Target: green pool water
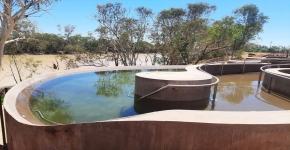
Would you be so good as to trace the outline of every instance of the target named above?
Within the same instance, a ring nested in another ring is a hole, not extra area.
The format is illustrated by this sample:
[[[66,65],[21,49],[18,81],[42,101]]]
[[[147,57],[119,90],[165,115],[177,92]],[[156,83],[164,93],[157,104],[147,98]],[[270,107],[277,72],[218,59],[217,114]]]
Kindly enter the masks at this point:
[[[139,115],[134,110],[134,90],[135,74],[141,71],[149,71],[147,70],[133,70],[131,71],[118,71],[96,72],[84,73],[66,76],[48,80],[31,86],[30,107],[35,116],[41,120],[35,111],[36,110],[41,111],[46,118],[52,121],[64,124],[86,122],[100,121],[136,115]],[[209,104],[205,110],[238,111],[250,111],[273,110],[277,110],[290,109],[290,104],[285,101],[264,92],[257,85],[258,74],[246,74],[244,75],[230,75],[219,77],[221,81],[218,88],[217,100],[214,105]],[[183,70],[149,70],[152,71],[185,71]],[[50,124],[45,121],[42,120],[45,123]]]

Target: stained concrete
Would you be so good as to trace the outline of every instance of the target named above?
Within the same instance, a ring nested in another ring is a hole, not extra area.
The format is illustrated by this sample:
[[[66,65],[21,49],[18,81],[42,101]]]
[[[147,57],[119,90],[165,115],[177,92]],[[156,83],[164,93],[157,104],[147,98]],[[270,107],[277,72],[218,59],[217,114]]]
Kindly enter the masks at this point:
[[[173,149],[204,149],[217,150],[221,149],[228,150],[232,150],[275,149],[288,150],[290,146],[290,111],[236,112],[210,111],[174,110],[163,111],[106,121],[88,123],[48,126],[41,124],[34,124],[32,120],[37,118],[24,116],[19,112],[31,111],[26,108],[17,108],[17,103],[25,103],[29,100],[24,97],[19,96],[20,92],[31,84],[41,82],[46,79],[56,77],[83,72],[96,71],[136,69],[138,67],[125,67],[111,68],[107,68],[89,68],[49,74],[27,80],[15,86],[6,94],[4,102],[8,142],[8,149],[11,150],[17,149],[26,150],[50,149],[54,150],[58,149],[62,150],[67,149],[71,150],[84,149],[88,150],[101,149],[109,150],[112,149],[142,149],[146,150],[151,149]],[[226,73],[232,72],[237,73],[241,72],[241,64],[223,68]],[[213,72],[219,74],[221,65],[215,65],[205,68]],[[192,70],[188,72],[194,73],[197,66],[189,66]],[[166,66],[169,68],[185,68],[185,66]],[[161,69],[156,67],[143,67],[143,69]],[[254,70],[249,67],[248,71]]]

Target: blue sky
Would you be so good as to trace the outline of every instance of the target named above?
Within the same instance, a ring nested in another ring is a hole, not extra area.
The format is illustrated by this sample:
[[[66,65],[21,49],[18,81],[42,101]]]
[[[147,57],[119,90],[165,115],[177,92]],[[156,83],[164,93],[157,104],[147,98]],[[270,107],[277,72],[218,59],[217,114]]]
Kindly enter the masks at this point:
[[[37,22],[38,26],[40,32],[45,33],[53,33],[58,34],[57,24],[64,26],[69,24],[76,26],[75,34],[79,34],[86,35],[88,31],[93,31],[97,28],[98,24],[93,18],[93,16],[96,11],[96,4],[105,4],[109,2],[121,2],[125,8],[132,8],[132,12],[136,7],[143,6],[152,9],[155,14],[156,14],[162,10],[172,8],[186,8],[188,3],[194,3],[202,1],[186,0],[121,0],[117,1],[107,0],[61,0],[61,1],[52,5],[49,13],[40,13],[33,16],[35,17],[30,17],[30,20]],[[227,15],[231,15],[233,10],[246,4],[255,4],[263,14],[270,18],[267,24],[265,24],[263,33],[259,34],[260,39],[253,41],[253,43],[269,46],[270,44],[278,46],[290,46],[290,0],[204,0],[201,2],[206,2],[213,5],[217,5],[217,9],[212,15],[211,13],[210,18],[217,20],[221,19]],[[40,15],[42,17],[36,17]]]

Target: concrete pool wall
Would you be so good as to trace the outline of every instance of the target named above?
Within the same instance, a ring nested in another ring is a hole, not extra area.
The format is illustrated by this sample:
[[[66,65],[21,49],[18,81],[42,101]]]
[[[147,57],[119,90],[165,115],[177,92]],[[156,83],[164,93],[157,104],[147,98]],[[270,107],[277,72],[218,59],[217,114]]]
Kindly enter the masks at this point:
[[[4,102],[4,107],[7,137],[7,146],[9,150],[19,149],[24,150],[36,150],[43,149],[60,150],[67,149],[72,150],[83,149],[87,150],[102,149],[142,149],[146,150],[151,149],[212,149],[210,150],[219,149],[250,149],[289,149],[290,145],[290,111],[279,111],[241,112],[178,110],[171,110],[149,113],[126,118],[122,118],[100,122],[48,126],[43,124],[33,116],[28,106],[28,95],[20,92],[34,83],[40,82],[46,79],[77,73],[99,71],[141,69],[181,68],[186,68],[188,72],[194,74],[197,66],[152,66],[150,67],[128,67],[88,68],[48,74],[29,79],[15,86],[6,94]],[[212,74],[220,75],[222,69],[224,74],[255,72],[260,72],[260,67],[265,64],[244,64],[227,64],[215,64],[205,66],[204,70]]]
[[[290,84],[289,79],[290,81],[290,69],[288,68],[270,68],[272,69],[267,69],[266,68],[263,82],[263,86],[268,92],[272,92],[273,94],[277,94],[288,98],[289,100],[290,96],[290,89],[289,91]]]

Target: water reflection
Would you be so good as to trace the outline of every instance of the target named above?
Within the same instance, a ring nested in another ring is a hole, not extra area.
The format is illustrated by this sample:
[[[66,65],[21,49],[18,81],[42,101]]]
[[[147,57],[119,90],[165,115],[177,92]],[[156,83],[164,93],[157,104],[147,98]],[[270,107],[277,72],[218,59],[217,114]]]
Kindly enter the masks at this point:
[[[128,92],[132,92],[134,89],[133,84],[134,86],[135,80],[135,74],[139,72],[147,72],[150,70],[144,69],[140,70],[113,71],[99,72],[94,73],[98,76],[98,80],[95,82],[94,86],[96,89],[96,95],[101,95],[107,97],[118,97],[122,94],[128,90],[126,89],[130,89],[132,90]],[[183,71],[179,69],[167,69],[165,70],[151,69],[150,72],[159,71]]]
[[[34,109],[31,110],[38,110],[42,112],[46,119],[59,123],[64,124],[73,123],[73,116],[72,118],[73,113],[70,109],[70,107],[68,103],[67,103],[63,100],[55,97],[53,93],[48,93],[48,96],[45,96],[45,94],[41,94],[41,96],[37,96],[38,94],[31,96],[30,101],[30,107]],[[40,118],[38,115],[38,114],[35,114],[36,117]],[[47,123],[49,122],[45,122],[43,123]]]
[[[191,103],[162,103],[159,101],[149,102],[151,101],[139,101],[134,107],[134,98],[128,97],[128,93],[134,91],[135,73],[142,71],[149,71],[147,70],[135,70],[131,71],[116,71],[100,72],[96,73],[92,72],[61,77],[37,84],[33,85],[33,90],[30,102],[31,110],[38,110],[42,112],[46,118],[55,122],[66,124],[76,122],[88,122],[105,120],[136,115],[136,111],[141,113],[145,113],[149,111],[143,109],[145,107],[150,111],[158,111],[161,109],[155,107],[155,105],[174,109],[178,108],[183,109],[204,109],[204,107],[197,108]],[[243,75],[228,75],[219,77],[220,79],[220,83],[218,87],[217,100],[213,106],[209,105],[207,109],[213,110],[234,111],[245,111],[249,110],[253,111],[266,110],[273,110],[290,109],[290,103],[262,91],[257,85],[258,74],[247,74]],[[203,101],[202,106],[209,101]],[[36,118],[40,116],[35,113]],[[170,70],[174,72],[179,70]],[[142,105],[142,109],[138,106]]]
[[[99,121],[122,117],[132,116],[137,114],[133,108],[134,100],[133,98],[128,96],[128,92],[134,95],[135,75],[138,72],[147,72],[148,70],[133,70],[129,71],[119,71],[95,72],[70,75],[49,80],[45,82],[41,82],[32,86],[32,91],[30,102],[31,110],[38,110],[42,112],[47,119],[60,123],[85,122]],[[165,69],[166,70],[150,70],[151,71],[183,71],[185,70],[173,69],[169,70]],[[39,117],[36,112],[34,116]]]
[[[258,73],[249,73],[251,74],[238,75],[240,74],[234,75],[228,75],[219,77],[220,81],[218,88],[217,98],[217,102],[215,103],[214,110],[231,111],[266,111],[277,110],[290,109],[290,103],[277,97],[262,91],[260,86],[258,86]],[[209,109],[211,108],[206,108]]]
[[[96,94],[98,95],[102,95],[108,97],[116,97],[120,96],[120,94],[124,92],[126,87],[127,87],[134,84],[135,79],[134,77],[137,72],[141,72],[138,70],[134,70],[132,71],[126,71],[122,72],[118,71],[98,72],[95,73],[99,76],[99,77],[98,81],[94,84],[94,88],[95,87],[97,91]]]
[[[240,103],[247,97],[254,94],[255,89],[252,85],[253,82],[251,81],[243,81],[242,83],[236,82],[221,82],[218,87],[218,91],[219,95],[221,98],[226,100],[230,103],[234,104],[238,104]]]

